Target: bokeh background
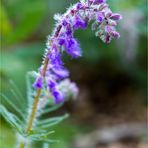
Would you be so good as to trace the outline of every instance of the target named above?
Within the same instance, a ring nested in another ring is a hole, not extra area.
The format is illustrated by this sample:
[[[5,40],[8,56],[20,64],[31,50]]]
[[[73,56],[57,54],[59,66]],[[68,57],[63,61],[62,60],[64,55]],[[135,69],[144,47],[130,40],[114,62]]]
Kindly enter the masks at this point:
[[[80,89],[80,94],[76,100],[71,100],[65,104],[62,108],[55,113],[56,115],[66,112],[71,114],[70,118],[56,126],[52,127],[57,131],[52,137],[60,140],[60,143],[50,146],[53,148],[84,148],[79,146],[87,144],[88,139],[93,139],[91,134],[104,129],[108,129],[115,127],[115,129],[120,129],[120,126],[124,125],[128,128],[131,125],[138,125],[134,131],[137,131],[146,121],[147,95],[147,12],[146,0],[108,0],[109,5],[113,11],[121,13],[123,15],[123,19],[118,26],[118,30],[121,35],[121,39],[112,41],[111,44],[105,45],[100,39],[96,37],[89,27],[87,30],[79,30],[75,32],[75,36],[80,40],[83,51],[83,57],[77,60],[73,60],[67,56],[64,57],[66,67],[70,70],[72,80],[76,82]],[[46,41],[46,36],[52,32],[54,25],[53,15],[56,13],[63,13],[69,5],[75,3],[77,0],[1,0],[1,11],[0,16],[1,24],[0,28],[1,32],[1,65],[0,69],[1,79],[1,91],[11,98],[10,94],[10,86],[9,81],[13,80],[20,89],[25,98],[26,95],[26,83],[25,76],[28,71],[37,70],[41,63]],[[3,119],[1,117],[1,127],[0,142],[1,148],[13,148],[15,144],[15,134]],[[102,141],[98,138],[96,143],[96,147],[103,148],[99,145]],[[41,147],[40,143],[34,147]],[[109,129],[108,132],[108,133],[114,135]],[[90,148],[95,148],[92,146],[87,146]],[[138,134],[138,138],[142,139]]]

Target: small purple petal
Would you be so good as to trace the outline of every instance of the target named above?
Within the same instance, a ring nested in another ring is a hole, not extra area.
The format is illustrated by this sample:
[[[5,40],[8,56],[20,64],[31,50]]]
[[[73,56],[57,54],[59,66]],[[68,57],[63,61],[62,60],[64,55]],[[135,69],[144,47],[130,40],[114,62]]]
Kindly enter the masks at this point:
[[[87,28],[87,24],[84,20],[77,16],[74,18],[74,23],[73,27],[74,29],[78,29],[81,28],[82,29],[86,29]]]
[[[115,31],[113,31],[110,33],[113,38],[118,38],[116,39],[120,38],[120,34],[117,32]]]
[[[112,30],[113,29],[112,26],[105,26],[105,31],[106,33],[110,33]]]
[[[53,97],[54,95],[54,100],[55,104],[58,104],[63,102],[64,101],[64,97],[60,91],[56,90],[57,91],[52,92]]]
[[[68,36],[72,36],[72,30],[70,26],[69,25],[66,29],[66,35]]]
[[[66,69],[59,67],[55,67],[51,69],[53,70],[53,71],[56,76],[60,79],[61,79],[65,78],[69,76],[69,71]]]
[[[81,5],[83,4],[79,2],[79,3],[76,4],[76,9],[80,9],[84,6]]]
[[[49,90],[54,90],[57,84],[56,83],[54,80],[48,79],[47,81],[48,87],[51,89]]]
[[[108,43],[106,44],[110,43],[111,39],[110,35],[106,35],[105,38],[105,43]]]
[[[59,38],[59,44],[62,45],[65,43],[65,38]]]
[[[67,41],[66,48],[66,52],[74,58],[80,57],[82,55],[81,50],[77,41],[75,40],[77,39],[71,38]]]
[[[63,20],[62,24],[63,26],[67,26],[68,25],[68,21],[66,19],[64,20]]]
[[[101,4],[101,3],[105,3],[107,1],[105,0],[94,0],[94,3]]]
[[[35,81],[33,85],[34,88],[38,89],[42,89],[43,85],[42,78],[41,76],[38,76]]]
[[[114,20],[121,20],[122,18],[122,16],[120,14],[116,13],[112,14],[112,16],[110,18]]]
[[[61,59],[61,55],[57,49],[55,48],[57,47],[53,47],[51,50],[51,51],[48,56],[49,59],[51,64],[54,65],[62,65],[63,63]]]
[[[98,13],[97,16],[97,21],[100,23],[102,23],[104,20],[105,19],[102,13]]]

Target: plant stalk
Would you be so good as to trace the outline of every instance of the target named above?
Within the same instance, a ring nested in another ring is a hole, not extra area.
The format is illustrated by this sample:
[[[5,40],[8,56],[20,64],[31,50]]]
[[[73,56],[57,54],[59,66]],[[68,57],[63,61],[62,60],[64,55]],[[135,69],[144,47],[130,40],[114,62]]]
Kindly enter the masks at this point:
[[[29,116],[29,119],[27,124],[26,129],[25,131],[27,135],[29,134],[32,128],[34,120],[35,120],[36,115],[38,107],[39,100],[41,93],[42,90],[41,89],[37,89],[36,92],[36,96],[35,96],[31,112]],[[41,77],[45,77],[46,70],[48,65],[49,59],[46,58],[44,63],[44,67],[41,75],[43,76]],[[20,143],[19,148],[25,148],[25,144],[26,145],[24,141]]]

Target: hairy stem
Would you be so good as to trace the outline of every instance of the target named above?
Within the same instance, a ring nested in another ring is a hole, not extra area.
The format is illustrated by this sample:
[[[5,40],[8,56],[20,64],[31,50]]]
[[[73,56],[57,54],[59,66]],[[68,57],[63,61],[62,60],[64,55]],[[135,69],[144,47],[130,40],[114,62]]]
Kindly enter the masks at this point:
[[[28,135],[32,127],[34,119],[35,119],[36,114],[38,105],[39,99],[41,93],[41,89],[38,89],[37,92],[36,97],[34,99],[32,110],[32,111],[29,118],[28,123],[26,130],[26,132]]]
[[[30,113],[28,122],[26,128],[25,133],[26,131],[27,136],[29,134],[33,126],[33,123],[35,119],[38,107],[39,99],[39,98],[41,94],[41,89],[37,89],[36,91],[36,95],[34,99],[33,106],[32,104],[32,109]],[[44,67],[42,72],[42,76],[45,77],[45,75],[47,67],[49,60],[46,58],[44,62]],[[24,143],[26,142],[21,142],[19,146],[19,148],[24,148],[26,144]]]
[[[35,96],[31,112],[29,116],[29,119],[26,127],[26,131],[25,131],[27,135],[29,134],[32,128],[34,120],[35,120],[36,114],[38,107],[39,98],[41,94],[42,89],[37,89],[36,92],[36,96]],[[49,60],[47,56],[46,55],[45,61],[44,59],[44,64],[43,69],[41,73],[41,74],[44,79],[46,72],[49,62]],[[57,28],[57,29],[55,33],[55,37],[58,37],[59,34],[61,29],[61,26],[60,26],[58,27]],[[26,143],[25,142],[21,142],[19,146],[19,148],[25,148]],[[50,53],[50,49],[47,54],[48,55]]]

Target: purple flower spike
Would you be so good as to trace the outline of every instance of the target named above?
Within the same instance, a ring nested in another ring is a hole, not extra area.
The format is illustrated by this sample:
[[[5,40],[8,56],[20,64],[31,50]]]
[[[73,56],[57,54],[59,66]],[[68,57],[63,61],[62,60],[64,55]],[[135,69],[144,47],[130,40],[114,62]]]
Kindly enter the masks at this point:
[[[116,13],[112,14],[112,16],[110,18],[114,20],[121,20],[122,18],[122,16],[120,14]]]
[[[52,36],[49,37],[47,43],[47,48],[45,56],[45,60],[46,61],[42,62],[48,65],[42,65],[38,73],[40,74],[41,73],[45,74],[44,78],[46,81],[44,88],[47,87],[47,90],[50,90],[51,96],[52,94],[55,100],[55,103],[59,103],[62,102],[67,95],[65,90],[61,91],[58,87],[61,82],[62,81],[69,76],[69,74],[68,70],[64,68],[63,63],[61,58],[62,56],[63,51],[64,51],[71,56],[71,57],[76,58],[80,57],[82,54],[79,43],[74,37],[74,31],[78,29],[86,29],[88,25],[88,24],[92,22],[92,30],[96,32],[96,36],[100,37],[101,40],[106,43],[110,43],[113,38],[118,38],[121,36],[120,35],[116,30],[117,21],[121,19],[122,18],[120,14],[116,13],[112,13],[112,12],[105,0],[82,0],[72,6],[62,15],[58,14],[54,17],[57,22]],[[36,80],[34,84],[33,83],[34,88],[39,89],[43,88],[42,76],[41,78],[41,76],[36,79]]]
[[[43,77],[39,76],[36,78],[36,80],[33,85],[34,88],[38,89],[42,89],[43,85],[42,78]]]

